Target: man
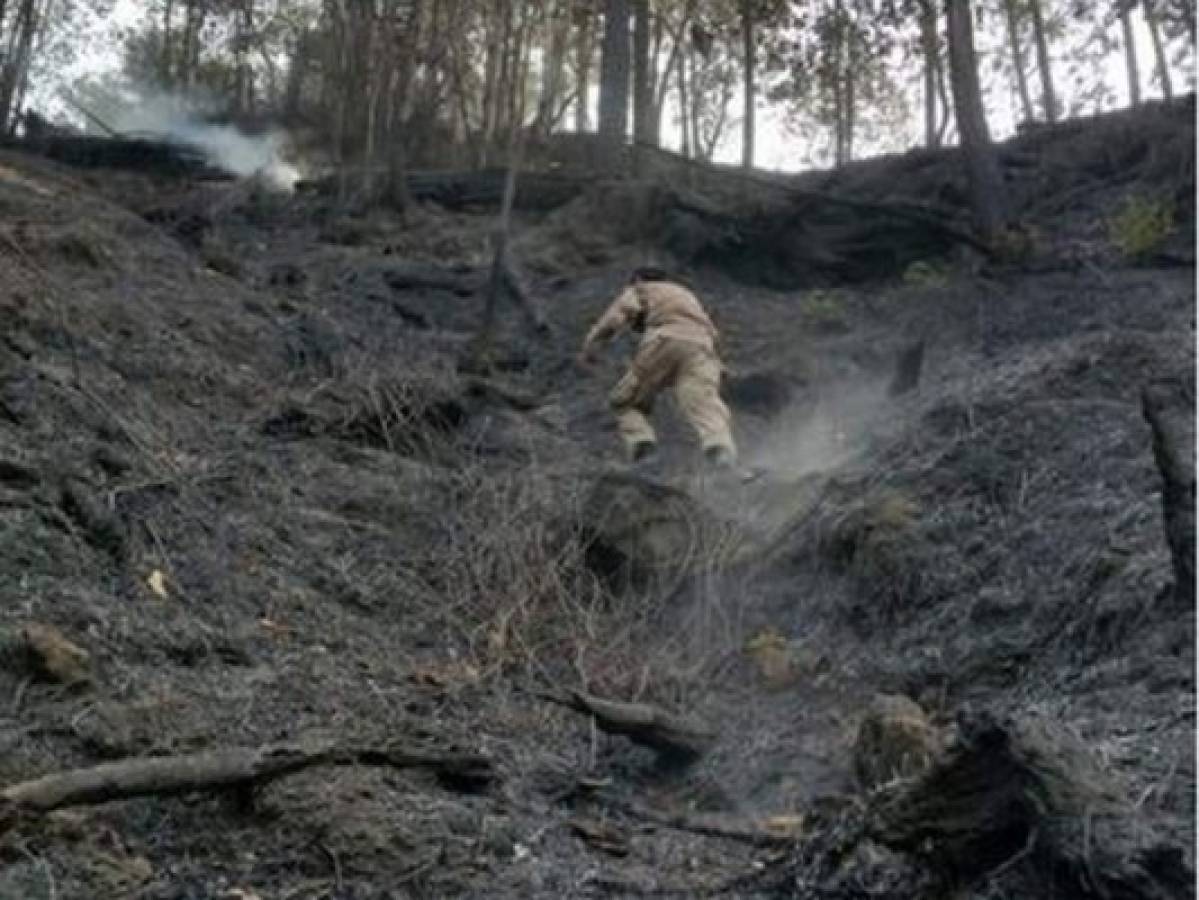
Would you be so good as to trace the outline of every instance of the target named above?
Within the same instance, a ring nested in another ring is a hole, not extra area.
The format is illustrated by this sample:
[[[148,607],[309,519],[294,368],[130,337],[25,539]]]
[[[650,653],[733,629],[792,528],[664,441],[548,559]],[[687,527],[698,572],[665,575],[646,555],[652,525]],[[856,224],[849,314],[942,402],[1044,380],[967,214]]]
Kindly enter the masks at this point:
[[[658,393],[671,387],[680,410],[698,434],[707,460],[718,467],[733,467],[737,456],[731,430],[731,414],[718,393],[722,367],[715,348],[718,331],[692,292],[668,279],[664,272],[651,266],[635,270],[630,282],[589,331],[579,355],[580,365],[589,370],[598,346],[627,329],[643,336],[628,370],[608,396],[630,459],[635,462],[650,456],[656,449],[656,435],[648,417]]]

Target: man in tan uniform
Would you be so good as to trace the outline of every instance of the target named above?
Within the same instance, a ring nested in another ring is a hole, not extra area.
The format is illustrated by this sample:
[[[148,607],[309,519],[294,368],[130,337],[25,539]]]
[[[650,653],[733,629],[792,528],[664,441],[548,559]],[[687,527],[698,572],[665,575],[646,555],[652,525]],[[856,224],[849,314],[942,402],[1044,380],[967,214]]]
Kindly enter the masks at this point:
[[[587,333],[580,356],[580,364],[589,369],[598,346],[627,329],[643,335],[627,372],[608,395],[629,457],[636,462],[656,450],[656,435],[648,417],[658,393],[671,387],[682,414],[698,433],[706,458],[714,464],[731,468],[737,457],[731,430],[731,414],[718,393],[722,367],[715,348],[717,331],[693,292],[668,280],[662,271],[649,267],[636,270],[628,285]]]

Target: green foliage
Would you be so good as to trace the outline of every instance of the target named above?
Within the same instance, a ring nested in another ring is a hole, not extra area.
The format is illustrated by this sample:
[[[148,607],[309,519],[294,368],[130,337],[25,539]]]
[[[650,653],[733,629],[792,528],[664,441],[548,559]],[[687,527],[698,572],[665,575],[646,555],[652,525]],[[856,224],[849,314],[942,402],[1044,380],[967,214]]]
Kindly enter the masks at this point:
[[[919,260],[908,265],[902,276],[902,280],[905,285],[922,288],[944,286],[949,280],[949,268],[944,262],[935,260]]]
[[[1168,201],[1140,195],[1134,195],[1126,198],[1120,209],[1107,223],[1108,239],[1127,259],[1139,259],[1155,251],[1174,230],[1174,215],[1172,206]]]

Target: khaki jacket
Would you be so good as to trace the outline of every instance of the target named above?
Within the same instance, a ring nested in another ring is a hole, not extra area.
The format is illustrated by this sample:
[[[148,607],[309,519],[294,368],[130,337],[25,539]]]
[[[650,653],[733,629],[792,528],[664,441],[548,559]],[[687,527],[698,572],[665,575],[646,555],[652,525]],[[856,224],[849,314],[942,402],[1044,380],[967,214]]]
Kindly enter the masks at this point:
[[[588,353],[598,344],[606,341],[625,330],[634,328],[644,309],[645,319],[642,346],[657,337],[667,337],[698,344],[714,352],[718,335],[716,328],[694,294],[682,286],[670,282],[654,281],[629,286],[622,292],[590,329],[583,344],[583,352]]]

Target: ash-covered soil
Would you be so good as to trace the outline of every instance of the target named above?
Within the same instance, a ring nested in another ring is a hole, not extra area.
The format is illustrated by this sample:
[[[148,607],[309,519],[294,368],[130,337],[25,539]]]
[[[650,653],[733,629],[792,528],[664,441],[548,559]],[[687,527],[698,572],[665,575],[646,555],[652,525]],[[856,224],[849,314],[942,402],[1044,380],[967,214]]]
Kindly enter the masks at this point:
[[[612,213],[638,186],[601,185],[553,212],[517,215],[513,247],[551,327],[537,334],[507,305],[486,372],[464,365],[480,318],[494,211],[348,209],[320,196],[279,197],[249,183],[194,184],[125,172],[76,172],[15,152],[0,156],[0,781],[6,784],[107,761],[311,740],[488,757],[490,778],[457,778],[435,767],[323,764],[245,791],[201,790],[4,818],[0,898],[288,898],[677,896],[1101,897],[1103,877],[1048,876],[1036,830],[1003,835],[997,860],[946,863],[876,827],[849,843],[842,831],[921,777],[921,769],[866,785],[862,723],[881,694],[907,697],[939,749],[973,716],[1047,724],[1079,740],[1125,823],[1099,867],[1154,847],[1194,871],[1195,613],[1177,602],[1142,388],[1165,378],[1195,388],[1194,100],[1023,138],[1007,147],[1009,181],[1030,245],[1009,263],[951,250],[923,259],[823,255],[818,277],[779,264],[780,241],[662,244]],[[586,326],[645,257],[677,264],[723,328],[730,397],[752,482],[703,474],[689,434],[662,404],[663,460],[639,473],[624,468],[604,398],[623,361],[614,351],[597,379],[571,365]],[[714,737],[697,763],[677,768],[547,697],[571,691],[659,707],[704,723]],[[914,154],[796,183],[878,205],[897,184],[950,206],[965,195],[953,156]],[[1158,250],[1131,259],[1114,248],[1111,223],[1131,196],[1170,204],[1175,228]],[[926,345],[918,389],[890,394],[897,358],[917,340]],[[466,288],[413,286],[399,272],[448,272]]]

